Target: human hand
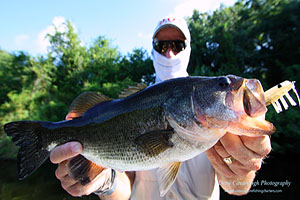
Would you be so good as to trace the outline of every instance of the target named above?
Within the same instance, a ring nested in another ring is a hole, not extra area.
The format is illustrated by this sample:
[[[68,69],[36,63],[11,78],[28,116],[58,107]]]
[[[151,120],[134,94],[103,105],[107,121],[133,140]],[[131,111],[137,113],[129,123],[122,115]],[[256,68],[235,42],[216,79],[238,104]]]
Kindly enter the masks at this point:
[[[260,169],[262,164],[263,158],[269,154],[271,150],[271,142],[268,136],[251,137],[245,136],[238,136],[230,133],[226,133],[212,148],[206,151],[207,156],[217,173],[220,182],[220,177],[225,181],[230,182],[236,180],[242,180],[250,183],[253,181],[256,171]],[[226,164],[223,159],[231,156],[235,160],[230,164]],[[250,187],[246,188],[250,190]],[[230,185],[233,186],[233,184]]]
[[[97,190],[98,188],[104,184],[108,177],[107,177],[109,173],[106,173],[107,169],[101,172],[101,174],[94,179],[92,181],[85,185],[83,185],[76,180],[72,177],[70,175],[70,170],[68,166],[69,161],[73,158],[81,153],[83,149],[80,143],[78,142],[71,142],[64,144],[57,147],[51,151],[50,156],[51,163],[58,164],[58,167],[55,173],[56,176],[60,181],[63,189],[67,191],[70,195],[75,196],[89,195],[90,194]]]

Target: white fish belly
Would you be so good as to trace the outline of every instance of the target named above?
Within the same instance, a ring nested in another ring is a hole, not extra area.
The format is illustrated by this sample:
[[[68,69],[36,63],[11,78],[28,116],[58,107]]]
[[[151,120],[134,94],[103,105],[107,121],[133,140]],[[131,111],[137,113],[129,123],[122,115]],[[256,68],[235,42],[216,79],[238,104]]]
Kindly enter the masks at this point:
[[[135,171],[148,170],[164,166],[170,163],[175,162],[182,162],[186,160],[190,159],[196,156],[205,151],[215,144],[217,141],[206,142],[201,144],[194,145],[178,136],[177,134],[174,134],[170,141],[175,145],[169,148],[156,156],[150,157],[141,152],[131,152],[126,155],[126,154],[118,156],[114,155],[114,159],[109,159],[109,156],[105,158],[99,156],[99,153],[93,149],[86,148],[82,153],[83,156],[95,163],[103,167],[110,168],[122,171]],[[133,156],[131,155],[136,154]]]

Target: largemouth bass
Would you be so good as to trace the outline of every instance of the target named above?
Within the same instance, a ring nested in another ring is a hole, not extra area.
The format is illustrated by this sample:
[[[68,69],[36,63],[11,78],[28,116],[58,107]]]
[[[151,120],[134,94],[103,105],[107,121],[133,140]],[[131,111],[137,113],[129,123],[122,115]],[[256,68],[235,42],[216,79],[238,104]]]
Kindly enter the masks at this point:
[[[123,171],[129,171],[148,170],[158,168],[160,191],[162,196],[166,193],[176,178],[182,162],[198,155],[211,147],[227,132],[239,135],[256,136],[269,135],[275,132],[273,124],[265,120],[266,107],[263,89],[259,81],[255,79],[246,79],[232,75],[216,77],[189,77],[173,79],[156,84],[121,99],[112,100],[98,94],[89,92],[81,95],[73,101],[67,118],[73,119],[57,122],[35,121],[24,121],[12,122],[4,125],[4,130],[16,145],[20,147],[18,155],[18,179],[23,179],[31,174],[49,157],[50,151],[58,145],[73,141],[79,141],[84,147],[82,154],[75,162],[71,162],[74,177],[80,177],[85,183],[97,176],[92,174],[97,165]]]

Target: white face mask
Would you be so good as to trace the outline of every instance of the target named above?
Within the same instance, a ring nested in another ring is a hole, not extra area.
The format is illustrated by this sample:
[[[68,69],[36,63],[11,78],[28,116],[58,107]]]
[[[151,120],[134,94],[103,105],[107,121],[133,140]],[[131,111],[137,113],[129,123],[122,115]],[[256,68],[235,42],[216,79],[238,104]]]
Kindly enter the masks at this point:
[[[191,49],[189,43],[186,48],[182,51],[178,53],[175,57],[169,58],[166,57],[157,52],[156,50],[152,49],[153,64],[156,72],[156,82],[158,82],[173,78],[181,77],[185,77],[188,76],[187,69],[187,68],[189,61]]]

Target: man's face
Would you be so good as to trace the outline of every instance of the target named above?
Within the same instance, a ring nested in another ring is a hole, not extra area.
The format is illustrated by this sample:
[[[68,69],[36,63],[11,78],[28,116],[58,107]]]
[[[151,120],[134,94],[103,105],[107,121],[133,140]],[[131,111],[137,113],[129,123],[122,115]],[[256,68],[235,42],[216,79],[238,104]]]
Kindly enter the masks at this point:
[[[175,28],[171,27],[167,27],[162,29],[157,33],[155,38],[159,41],[162,40],[185,40],[185,37],[181,31]],[[177,55],[180,52],[174,52],[170,46],[169,44],[167,51],[160,53],[168,58],[171,58]]]

